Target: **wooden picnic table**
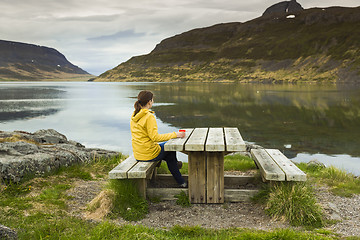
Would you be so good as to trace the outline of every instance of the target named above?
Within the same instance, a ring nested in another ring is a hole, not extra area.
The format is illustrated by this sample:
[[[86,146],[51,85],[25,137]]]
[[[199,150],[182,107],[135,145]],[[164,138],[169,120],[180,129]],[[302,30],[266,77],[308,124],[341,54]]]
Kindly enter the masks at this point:
[[[179,151],[188,155],[188,185],[190,202],[195,203],[224,203],[224,156],[229,153],[241,151],[246,151],[246,146],[237,128],[224,128],[205,128],[185,129],[185,138],[180,138],[172,139],[167,142],[164,147],[165,151]]]

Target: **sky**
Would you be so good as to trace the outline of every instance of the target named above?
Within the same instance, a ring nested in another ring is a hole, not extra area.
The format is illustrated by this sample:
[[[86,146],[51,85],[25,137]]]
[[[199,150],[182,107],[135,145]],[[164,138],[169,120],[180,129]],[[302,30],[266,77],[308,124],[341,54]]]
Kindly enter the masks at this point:
[[[261,16],[266,8],[283,0],[162,0],[30,0],[0,0],[0,26],[1,40],[29,43],[54,48],[66,56],[68,60],[91,74],[98,75],[128,60],[133,56],[148,54],[164,39],[196,28],[207,27],[218,23],[237,22],[244,22]],[[360,6],[359,0],[297,0],[304,8],[338,6],[353,7]]]

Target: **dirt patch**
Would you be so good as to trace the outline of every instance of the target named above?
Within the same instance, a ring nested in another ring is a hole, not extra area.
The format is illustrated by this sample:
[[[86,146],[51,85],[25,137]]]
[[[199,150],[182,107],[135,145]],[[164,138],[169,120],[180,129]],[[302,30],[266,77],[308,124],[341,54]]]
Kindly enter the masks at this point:
[[[286,228],[291,226],[288,223],[270,218],[264,211],[264,206],[250,202],[231,203],[219,204],[194,204],[190,207],[186,208],[176,205],[175,201],[165,201],[158,203],[149,203],[149,214],[142,220],[135,222],[128,222],[120,218],[113,220],[119,224],[125,224],[142,225],[154,228],[168,228],[176,225],[185,226],[198,226],[217,229],[222,228],[237,227],[262,230],[272,230],[278,228]],[[360,194],[350,198],[336,196],[329,192],[327,188],[323,187],[316,187],[316,195],[319,202],[323,207],[327,217],[338,222],[326,228],[344,236],[360,236],[360,198]],[[107,181],[79,181],[75,183],[75,187],[68,191],[68,195],[72,196],[68,203],[69,207],[69,212],[73,215],[90,220],[100,221],[101,214],[90,216],[87,209],[90,202],[101,192]]]

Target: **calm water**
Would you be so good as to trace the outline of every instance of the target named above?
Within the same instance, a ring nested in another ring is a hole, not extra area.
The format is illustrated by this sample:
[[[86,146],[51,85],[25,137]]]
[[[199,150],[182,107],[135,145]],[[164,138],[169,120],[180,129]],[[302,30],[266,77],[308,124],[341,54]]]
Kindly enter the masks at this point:
[[[334,165],[360,175],[360,87],[351,86],[287,85],[230,84],[224,83],[89,83],[85,82],[77,83],[41,82],[37,83],[0,83],[0,129],[5,131],[22,130],[31,132],[41,129],[52,128],[64,134],[70,139],[80,142],[88,147],[97,147],[120,151],[128,155],[131,151],[129,120],[139,90],[148,89],[155,93],[155,103],[153,109],[156,113],[160,133],[175,131],[179,128],[192,127],[225,126],[238,127],[245,141],[258,144],[268,148],[277,148],[283,151],[288,157],[297,161],[308,161],[316,158],[328,165]],[[180,155],[181,160],[186,160],[184,155]]]

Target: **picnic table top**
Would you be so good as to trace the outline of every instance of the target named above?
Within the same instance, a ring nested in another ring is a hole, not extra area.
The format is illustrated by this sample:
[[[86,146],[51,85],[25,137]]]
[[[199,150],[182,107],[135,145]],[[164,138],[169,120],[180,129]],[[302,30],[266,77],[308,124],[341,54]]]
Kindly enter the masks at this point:
[[[227,152],[246,151],[246,145],[242,138],[240,133],[238,129],[229,127],[219,128],[199,128],[185,129],[185,138],[180,138],[172,139],[167,142],[164,147],[165,151],[181,151],[185,152],[192,151],[219,152]]]

